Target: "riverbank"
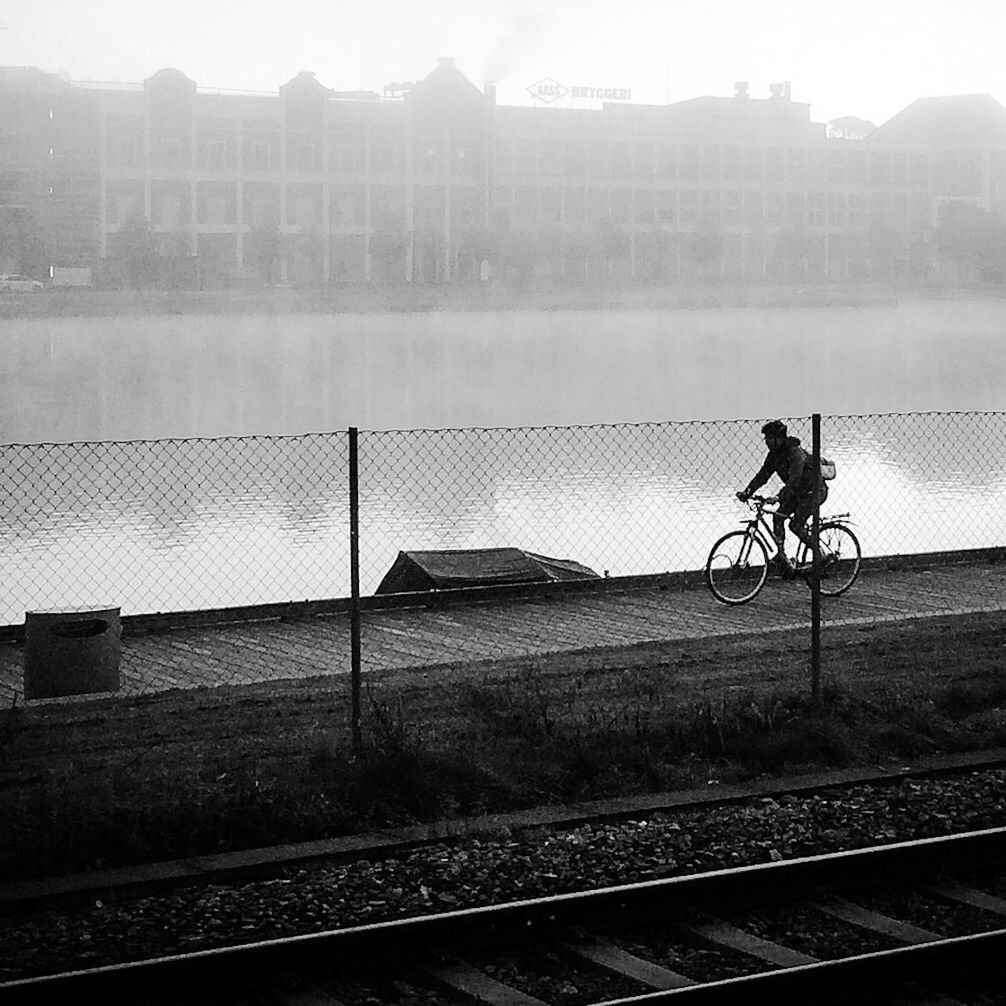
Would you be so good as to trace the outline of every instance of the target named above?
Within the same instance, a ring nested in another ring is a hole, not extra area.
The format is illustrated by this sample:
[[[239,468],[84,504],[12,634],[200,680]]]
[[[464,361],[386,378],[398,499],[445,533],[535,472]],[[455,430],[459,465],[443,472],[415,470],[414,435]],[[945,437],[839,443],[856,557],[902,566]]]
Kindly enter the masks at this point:
[[[903,290],[872,284],[787,286],[777,285],[735,285],[711,283],[702,285],[644,288],[593,287],[519,290],[488,285],[453,287],[426,286],[294,288],[165,291],[103,290],[71,288],[50,289],[34,294],[0,296],[0,318],[85,317],[142,315],[192,315],[334,313],[469,311],[648,309],[829,307],[844,306],[882,307],[895,305],[900,298],[982,296],[971,291]]]
[[[366,678],[363,750],[353,759],[349,739],[349,689],[343,676],[204,689],[7,710],[0,719],[0,780],[9,840],[0,851],[0,878],[26,878],[336,836],[418,822],[447,822],[461,817],[846,766],[895,764],[913,756],[984,749],[1006,744],[1006,684],[1002,676],[1002,612],[827,629],[824,636],[822,705],[811,701],[807,652],[790,631],[702,640],[686,640],[459,665],[369,673]]]

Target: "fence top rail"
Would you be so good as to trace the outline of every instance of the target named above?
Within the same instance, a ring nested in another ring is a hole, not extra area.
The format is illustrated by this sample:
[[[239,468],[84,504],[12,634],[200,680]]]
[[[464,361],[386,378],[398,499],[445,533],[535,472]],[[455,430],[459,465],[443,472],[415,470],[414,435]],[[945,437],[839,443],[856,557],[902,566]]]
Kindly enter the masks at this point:
[[[741,426],[762,423],[775,416],[710,419],[634,421],[630,422],[484,427],[477,426],[457,427],[432,427],[365,429],[357,427],[290,434],[232,434],[217,436],[134,438],[119,440],[79,440],[0,443],[0,449],[92,447],[98,445],[119,445],[217,443],[254,441],[287,443],[345,436],[352,429],[365,436],[401,435],[406,434],[499,433],[530,431],[629,429],[671,427],[707,427],[729,425]],[[914,412],[834,413],[821,416],[823,422],[849,420],[972,416],[1006,419],[1006,410],[928,410]],[[809,422],[812,416],[785,416],[790,423]]]

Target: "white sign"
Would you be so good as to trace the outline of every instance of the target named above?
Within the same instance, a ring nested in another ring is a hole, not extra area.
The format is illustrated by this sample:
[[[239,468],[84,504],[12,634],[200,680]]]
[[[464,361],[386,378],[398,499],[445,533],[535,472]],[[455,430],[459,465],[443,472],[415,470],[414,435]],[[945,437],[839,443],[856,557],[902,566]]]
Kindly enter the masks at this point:
[[[545,77],[526,88],[533,98],[544,103],[552,103],[567,95],[574,99],[582,99],[616,101],[631,101],[631,90],[623,88],[597,87],[578,85],[567,87],[551,78]]]

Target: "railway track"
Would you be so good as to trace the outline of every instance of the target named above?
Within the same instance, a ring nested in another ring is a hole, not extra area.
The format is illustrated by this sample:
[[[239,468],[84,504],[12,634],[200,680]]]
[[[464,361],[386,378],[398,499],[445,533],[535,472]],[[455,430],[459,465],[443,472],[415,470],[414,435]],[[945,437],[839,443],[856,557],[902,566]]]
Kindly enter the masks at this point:
[[[465,910],[0,984],[0,1004],[141,1002],[153,1006],[209,1002],[279,1006],[360,1006],[366,1004],[483,1002],[511,1006],[647,1003],[847,1003],[852,994],[861,1002],[998,1003],[1006,1000],[1006,827]],[[964,985],[978,990],[974,999],[953,998]]]

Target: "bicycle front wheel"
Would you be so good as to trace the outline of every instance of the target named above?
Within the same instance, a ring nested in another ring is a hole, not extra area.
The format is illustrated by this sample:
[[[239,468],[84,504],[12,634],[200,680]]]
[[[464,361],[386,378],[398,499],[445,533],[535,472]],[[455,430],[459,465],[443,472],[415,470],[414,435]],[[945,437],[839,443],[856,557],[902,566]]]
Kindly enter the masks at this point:
[[[712,547],[706,565],[706,580],[711,591],[718,600],[727,604],[743,604],[754,598],[765,583],[768,573],[768,553],[761,540],[745,531],[734,531],[723,536]]]
[[[820,550],[822,561],[820,580],[820,591],[823,596],[838,596],[844,593],[853,585],[859,574],[861,563],[861,551],[860,544],[854,533],[846,525],[839,523],[825,523],[820,526],[819,533]],[[802,545],[800,565],[808,567],[807,583],[810,584],[809,569],[811,558],[810,550]]]

